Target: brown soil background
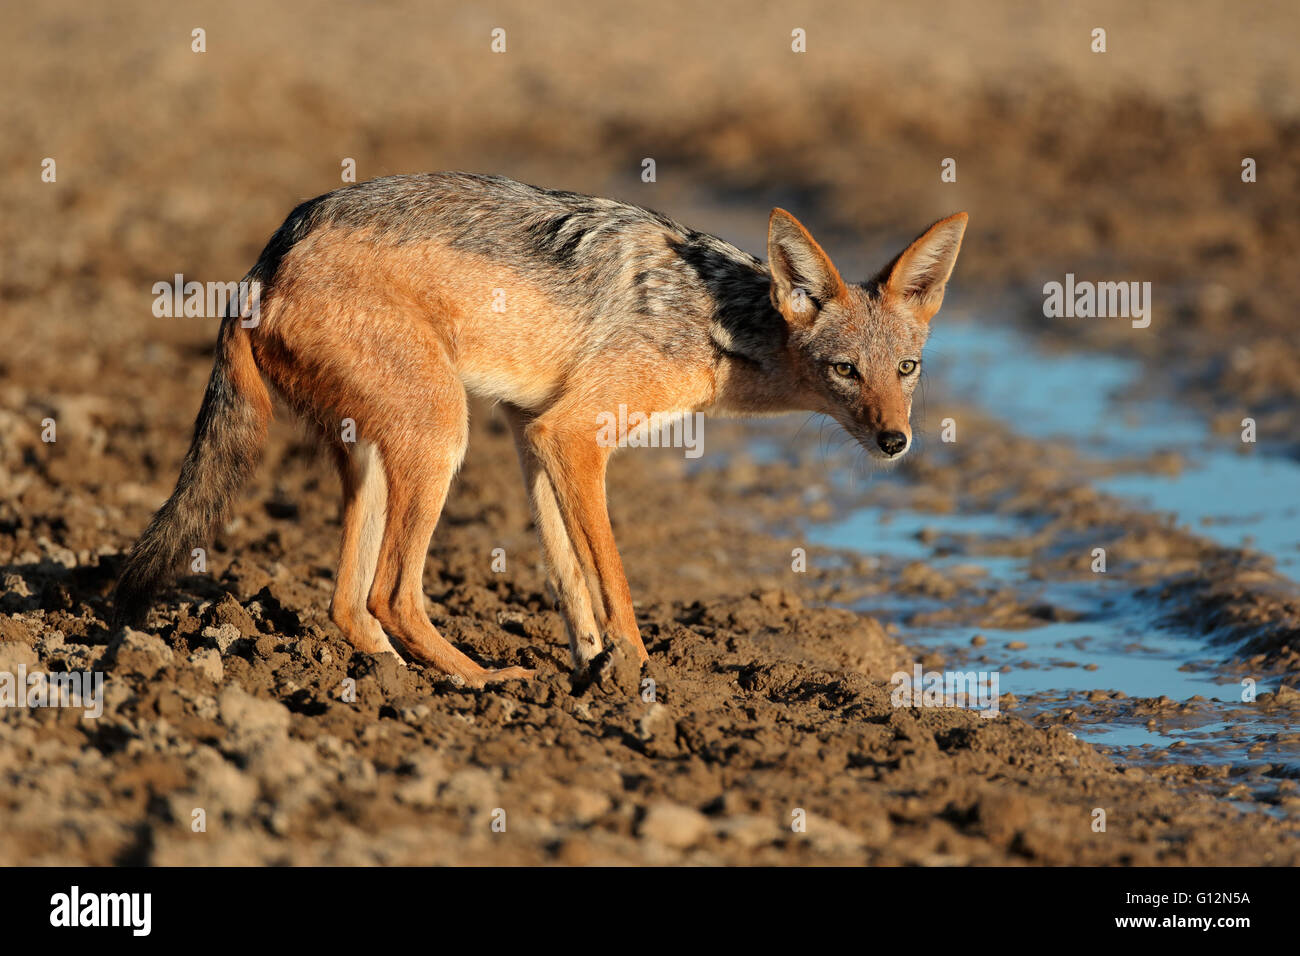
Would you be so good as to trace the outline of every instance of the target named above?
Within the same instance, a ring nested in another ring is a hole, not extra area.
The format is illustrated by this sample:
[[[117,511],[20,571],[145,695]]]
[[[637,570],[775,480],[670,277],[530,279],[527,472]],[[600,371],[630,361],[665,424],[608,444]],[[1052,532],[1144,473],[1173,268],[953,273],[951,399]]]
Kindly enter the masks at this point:
[[[760,232],[771,204],[790,207],[829,245],[849,236],[881,256],[839,264],[863,277],[927,222],[960,208],[973,217],[949,304],[1034,325],[1042,283],[1063,276],[1153,281],[1160,298],[1151,330],[1113,323],[1040,330],[1072,346],[1130,351],[1226,429],[1252,413],[1266,441],[1294,445],[1300,371],[1295,325],[1300,66],[1292,53],[1300,17],[1292,3],[904,4],[496,4],[484,12],[443,4],[149,4],[130,0],[100,7],[47,2],[10,9],[0,46],[10,77],[0,114],[5,219],[0,224],[0,669],[107,668],[106,716],[83,723],[73,711],[9,711],[0,720],[0,863],[1289,863],[1300,861],[1300,842],[1284,816],[1241,814],[1185,771],[1173,776],[1116,766],[1060,727],[889,705],[887,676],[918,656],[870,618],[830,606],[864,578],[860,564],[815,560],[808,576],[789,572],[792,538],[772,531],[803,516],[824,468],[818,443],[787,429],[800,464],[757,465],[738,452],[693,475],[669,452],[616,455],[610,501],[659,692],[654,706],[619,693],[573,693],[507,432],[489,408],[476,408],[469,458],[432,545],[425,587],[441,631],[481,660],[538,667],[538,680],[475,693],[419,670],[352,656],[325,616],[338,531],[336,478],[283,417],[204,577],[183,577],[139,635],[108,632],[105,597],[118,555],[171,488],[209,367],[215,322],[152,317],[154,281],[237,279],[294,203],[338,186],[341,159],[356,158],[359,177],[460,167],[642,202],[705,230]],[[1295,679],[1296,606],[1264,571],[1165,534],[1150,516],[1123,516],[1076,486],[1077,465],[1005,436],[912,468],[921,491],[951,495],[973,479],[1008,494],[1063,502],[1082,527],[1107,527],[1152,583],[1183,587],[1182,612],[1234,621],[1272,668]],[[741,449],[751,426],[718,423],[709,450]],[[728,222],[692,215],[699,196],[732,209]],[[508,54],[489,53],[489,31],[507,28]],[[1094,26],[1107,28],[1109,53],[1088,51]],[[958,159],[958,183],[939,182],[942,158]],[[808,30],[808,54],[790,53],[792,28]],[[639,182],[641,158],[656,158],[658,183]],[[1240,182],[1244,156],[1258,160],[1259,182]],[[58,183],[40,182],[42,158],[57,159]],[[58,421],[58,443],[39,441],[44,417]],[[344,676],[358,680],[355,704],[338,699]],[[207,29],[207,53],[189,51],[193,28]],[[489,569],[495,547],[508,552],[507,574]],[[207,832],[191,832],[193,809],[207,811]],[[791,832],[796,807],[809,814],[806,833]],[[1097,807],[1108,811],[1105,834],[1090,827]],[[1294,780],[1277,803],[1295,813]]]

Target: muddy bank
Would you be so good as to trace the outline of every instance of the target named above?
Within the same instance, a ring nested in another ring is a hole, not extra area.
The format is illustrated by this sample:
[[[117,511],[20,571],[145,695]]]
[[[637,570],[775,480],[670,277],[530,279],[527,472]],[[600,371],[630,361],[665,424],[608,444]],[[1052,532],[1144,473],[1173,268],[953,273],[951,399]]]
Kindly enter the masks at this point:
[[[1124,764],[1199,785],[1208,792],[1289,812],[1300,755],[1293,708],[1297,662],[1293,580],[1275,571],[1272,557],[1210,541],[1173,515],[1149,511],[1096,489],[1116,475],[1148,475],[1153,483],[1191,466],[1162,451],[1143,458],[1094,459],[1065,441],[1030,441],[950,400],[932,401],[932,417],[953,415],[969,437],[957,443],[927,442],[923,454],[896,471],[862,480],[846,453],[831,457],[821,519],[807,529],[812,542],[854,550],[848,555],[830,549],[819,558],[847,572],[833,581],[829,600],[882,620],[888,633],[906,640],[929,666],[1000,675],[1004,708],[1042,727],[1064,726]]]
[[[737,461],[684,477],[684,461],[667,452],[624,452],[614,460],[612,506],[651,660],[656,702],[612,690],[573,693],[558,616],[550,611],[505,428],[480,409],[468,461],[430,555],[427,587],[433,620],[450,639],[484,662],[536,667],[536,681],[473,692],[421,669],[351,654],[324,617],[335,541],[334,480],[279,427],[267,462],[215,554],[212,576],[184,578],[141,632],[110,633],[103,623],[112,556],[86,562],[47,537],[84,491],[33,483],[5,516],[6,662],[44,670],[103,668],[107,673],[105,714],[89,722],[66,710],[10,710],[3,721],[7,814],[23,837],[5,843],[5,862],[184,863],[533,862],[1002,863],[1295,862],[1300,852],[1287,824],[1166,784],[1137,768],[1121,769],[1061,728],[1035,729],[1011,714],[988,720],[965,710],[892,707],[888,677],[914,657],[871,618],[824,603],[861,579],[851,561],[812,560],[807,576],[790,571],[791,540],[765,533],[775,516],[800,514],[825,462],[814,454],[803,466]],[[120,548],[150,509],[144,502],[109,511],[107,541]],[[134,462],[165,453],[172,440],[123,422]],[[945,472],[918,458],[917,486],[943,489]],[[507,549],[507,573],[490,570],[495,547]],[[355,702],[339,699],[347,676],[357,681]],[[1092,832],[1094,809],[1106,810],[1107,832]],[[205,812],[207,832],[191,832],[196,808]],[[790,829],[799,809],[808,816],[806,833]]]

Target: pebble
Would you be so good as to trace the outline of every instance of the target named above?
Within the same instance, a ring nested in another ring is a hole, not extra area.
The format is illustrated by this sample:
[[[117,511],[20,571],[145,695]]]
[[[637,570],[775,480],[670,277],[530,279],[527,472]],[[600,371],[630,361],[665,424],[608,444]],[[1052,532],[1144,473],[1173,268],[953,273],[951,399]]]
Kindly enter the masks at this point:
[[[711,829],[710,821],[705,815],[691,808],[670,802],[659,802],[650,806],[640,824],[639,833],[643,838],[655,841],[676,849],[686,849],[700,841]]]

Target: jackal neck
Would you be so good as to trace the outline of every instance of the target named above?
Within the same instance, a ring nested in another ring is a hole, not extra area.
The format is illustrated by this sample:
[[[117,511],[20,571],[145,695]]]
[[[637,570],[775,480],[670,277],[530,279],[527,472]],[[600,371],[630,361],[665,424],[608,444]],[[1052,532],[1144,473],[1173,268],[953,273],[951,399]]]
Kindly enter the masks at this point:
[[[709,329],[710,339],[715,351],[715,409],[724,414],[777,414],[798,409],[800,388],[789,360],[789,328],[784,318],[771,303],[770,279],[764,271],[728,285],[715,294],[715,309]]]

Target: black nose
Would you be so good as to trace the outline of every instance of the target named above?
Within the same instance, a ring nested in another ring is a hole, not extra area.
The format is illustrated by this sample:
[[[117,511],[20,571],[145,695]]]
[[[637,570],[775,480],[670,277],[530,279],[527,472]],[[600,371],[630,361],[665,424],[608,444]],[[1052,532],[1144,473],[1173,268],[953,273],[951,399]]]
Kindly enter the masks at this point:
[[[907,439],[903,432],[896,431],[884,431],[877,434],[877,444],[884,453],[890,456],[898,455],[907,445]]]

